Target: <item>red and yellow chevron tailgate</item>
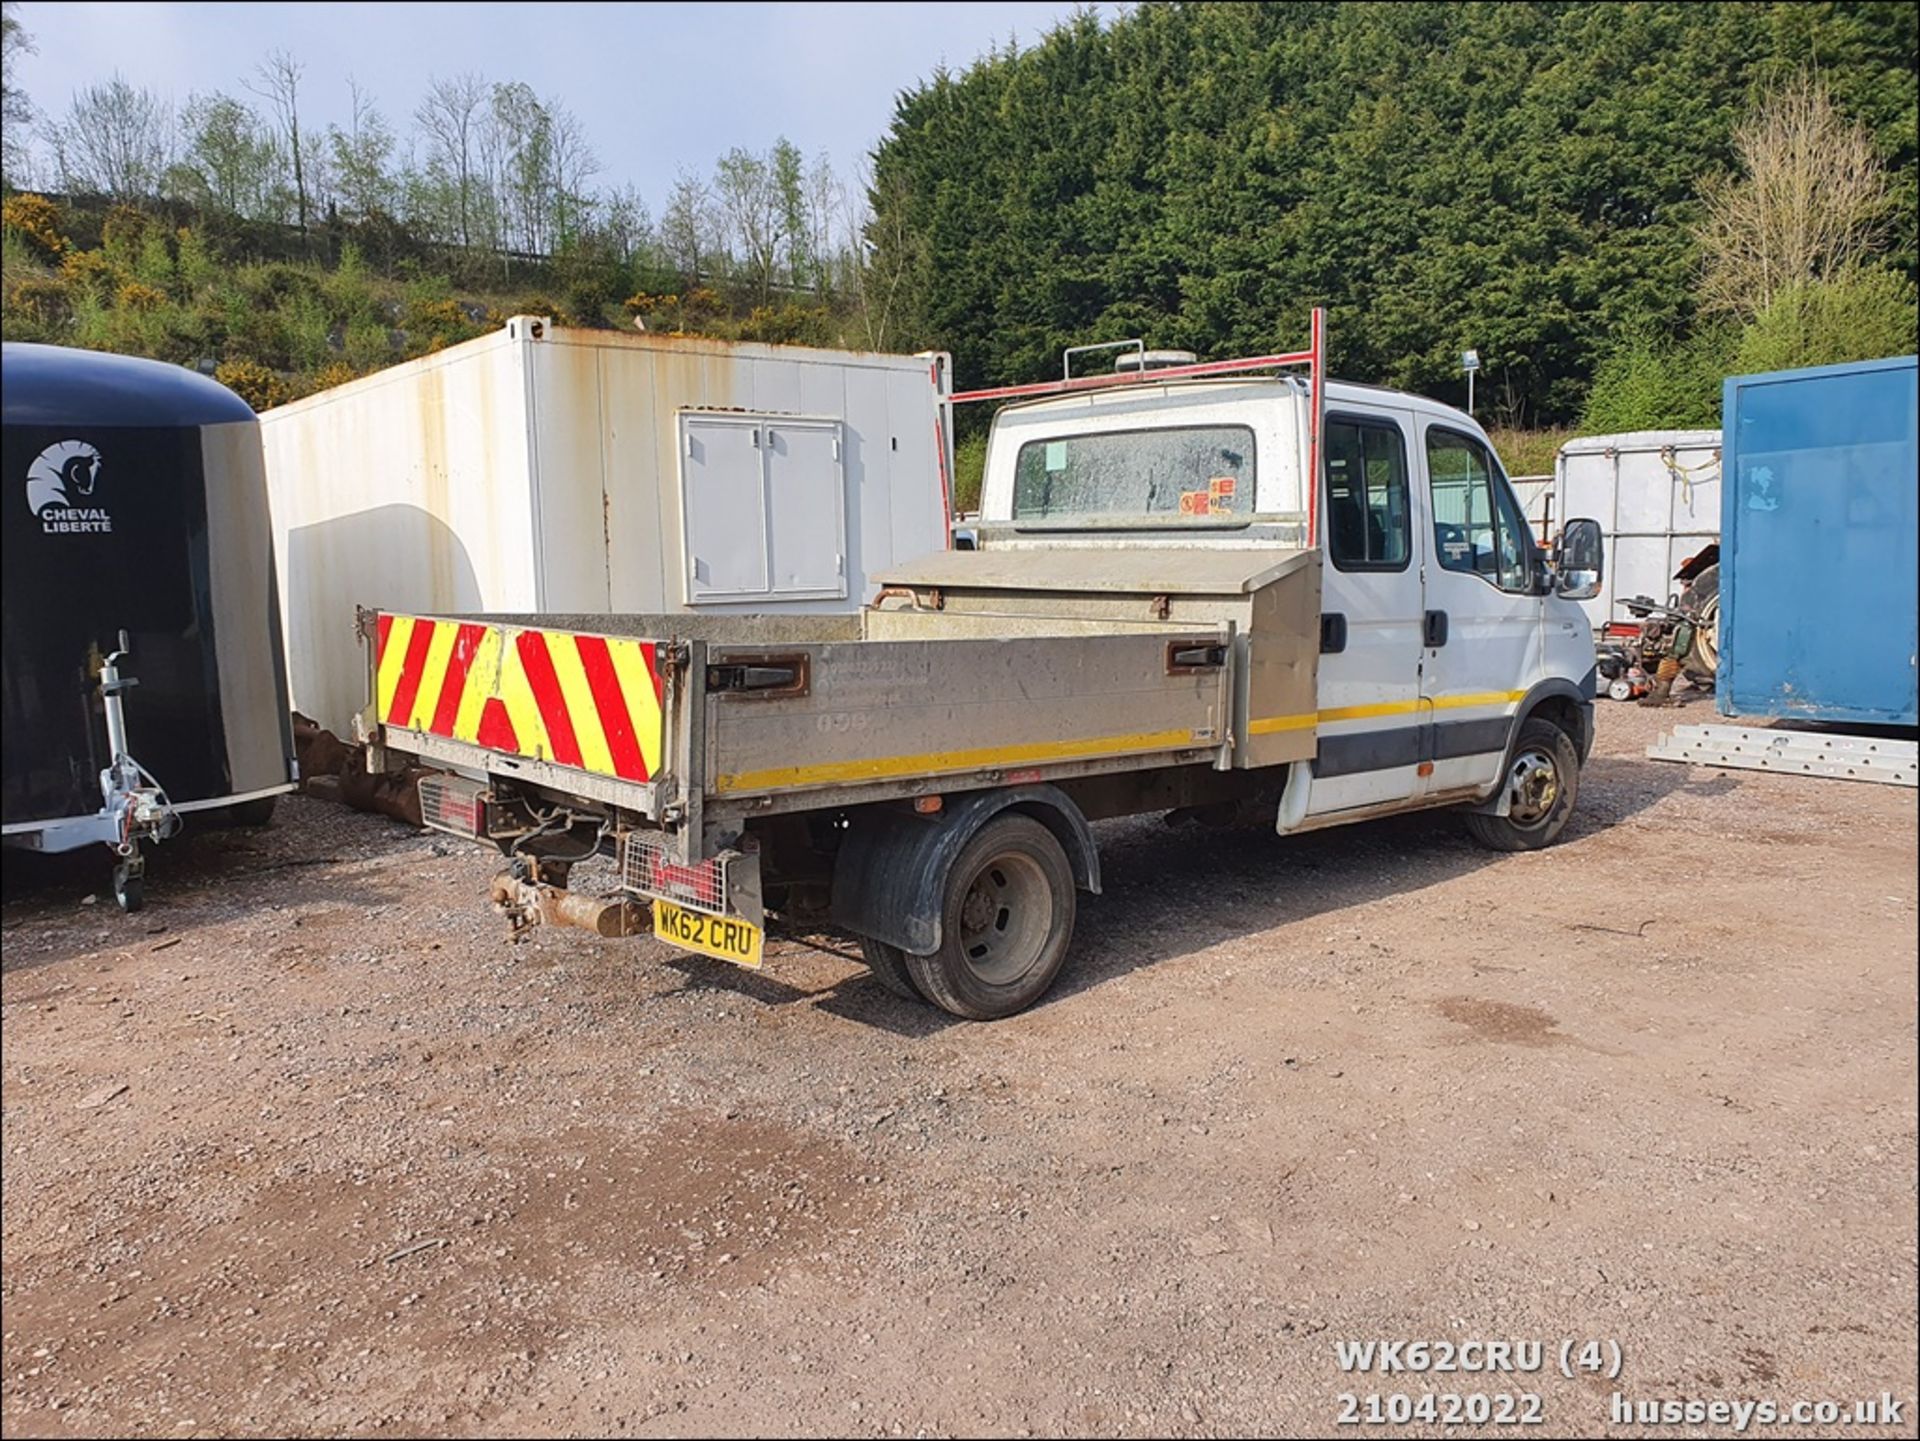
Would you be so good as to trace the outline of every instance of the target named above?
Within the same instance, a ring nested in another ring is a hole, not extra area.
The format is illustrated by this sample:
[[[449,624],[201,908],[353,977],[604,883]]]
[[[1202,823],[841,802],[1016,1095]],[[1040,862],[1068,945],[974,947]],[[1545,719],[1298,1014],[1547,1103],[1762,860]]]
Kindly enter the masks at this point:
[[[383,614],[378,619],[377,705],[381,722],[629,781],[649,781],[660,769],[663,740],[662,682],[653,642]]]

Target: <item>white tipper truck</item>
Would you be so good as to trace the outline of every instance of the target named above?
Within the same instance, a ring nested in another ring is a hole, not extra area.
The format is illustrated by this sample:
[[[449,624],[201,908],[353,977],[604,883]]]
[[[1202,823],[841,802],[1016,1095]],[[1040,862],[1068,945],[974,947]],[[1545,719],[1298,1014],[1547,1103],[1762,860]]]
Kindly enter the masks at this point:
[[[1592,634],[1578,603],[1601,583],[1599,526],[1569,521],[1550,555],[1540,550],[1485,434],[1467,414],[1413,395],[1323,379],[1323,317],[1306,352],[1132,370],[953,396],[954,402],[1007,400],[993,421],[974,545],[893,567],[857,616],[368,615],[370,765],[434,767],[420,789],[427,824],[497,847],[508,860],[491,891],[515,931],[542,921],[637,935],[757,968],[767,930],[849,932],[881,984],[966,1018],[1002,1018],[1041,998],[1068,957],[1079,893],[1101,889],[1095,819],[1175,810],[1205,821],[1262,815],[1285,834],[1424,807],[1457,806],[1478,841],[1509,852],[1551,845],[1569,821],[1591,739],[1596,666]],[[611,853],[616,883],[600,896],[567,888],[575,863]]]

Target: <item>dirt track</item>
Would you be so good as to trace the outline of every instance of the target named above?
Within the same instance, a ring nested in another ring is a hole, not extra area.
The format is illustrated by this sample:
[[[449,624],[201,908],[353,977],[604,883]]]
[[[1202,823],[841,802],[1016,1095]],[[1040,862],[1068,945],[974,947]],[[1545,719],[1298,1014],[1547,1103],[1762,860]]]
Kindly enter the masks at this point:
[[[786,944],[760,974],[561,931],[509,947],[484,907],[487,856],[370,818],[294,800],[270,829],[171,842],[151,866],[144,913],[79,903],[104,859],[28,871],[9,855],[4,954],[4,1430],[11,1435],[335,1432],[1326,1433],[1342,1392],[1538,1391],[1548,1434],[1602,1430],[1611,1383],[1595,1378],[1342,1375],[1336,1339],[1618,1338],[1630,1397],[1906,1398],[1912,1436],[1916,1364],[1916,803],[1911,790],[1671,767],[1640,758],[1666,717],[1607,703],[1570,841],[1545,854],[1499,858],[1470,847],[1452,817],[1423,816],[1284,841],[1264,832],[1192,833],[1141,820],[1103,827],[1108,893],[1084,900],[1070,976],[1049,1003],[1008,1023],[969,1026],[889,997],[853,962]]]

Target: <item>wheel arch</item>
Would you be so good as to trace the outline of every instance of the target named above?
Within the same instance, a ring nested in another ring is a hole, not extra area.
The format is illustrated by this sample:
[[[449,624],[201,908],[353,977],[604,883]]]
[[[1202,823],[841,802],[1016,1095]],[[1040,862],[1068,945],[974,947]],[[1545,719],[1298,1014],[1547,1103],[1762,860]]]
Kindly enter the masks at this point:
[[[929,816],[893,805],[857,815],[835,860],[829,912],[835,923],[858,935],[873,938],[913,954],[931,955],[942,942],[942,898],[949,869],[972,837],[994,817],[1010,810],[1042,823],[1063,846],[1077,888],[1098,894],[1101,885],[1097,845],[1088,822],[1074,801],[1054,786],[1041,784],[973,792],[947,798],[941,810]]]

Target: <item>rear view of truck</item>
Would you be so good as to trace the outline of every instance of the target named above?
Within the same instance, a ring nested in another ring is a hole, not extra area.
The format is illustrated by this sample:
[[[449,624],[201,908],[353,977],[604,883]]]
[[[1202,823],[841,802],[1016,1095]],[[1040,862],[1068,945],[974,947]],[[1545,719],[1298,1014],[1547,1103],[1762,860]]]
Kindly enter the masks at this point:
[[[1086,818],[1140,809],[1144,792],[1163,791],[1166,806],[1221,798],[1245,785],[1249,757],[1273,760],[1311,750],[1311,726],[1313,557],[1240,551],[1107,556],[1078,576],[1045,557],[1022,557],[992,584],[956,585],[959,556],[931,558],[918,584],[903,570],[892,602],[855,617],[538,617],[377,615],[369,625],[380,747],[450,771],[421,783],[426,823],[496,845],[509,860],[492,893],[516,929],[542,921],[584,926],[606,936],[651,931],[671,944],[744,965],[760,965],[769,913],[799,928],[828,923],[861,937],[878,975],[964,1015],[1006,1014],[1042,992],[1065,954],[1075,889],[1098,889],[1098,863]],[[617,884],[606,896],[584,897],[568,888],[572,866],[600,853],[615,858]],[[984,832],[1009,847],[979,861],[962,894],[948,895],[957,857]],[[1254,614],[1266,615],[1273,634],[1258,641]],[[972,953],[943,971],[939,956]]]

